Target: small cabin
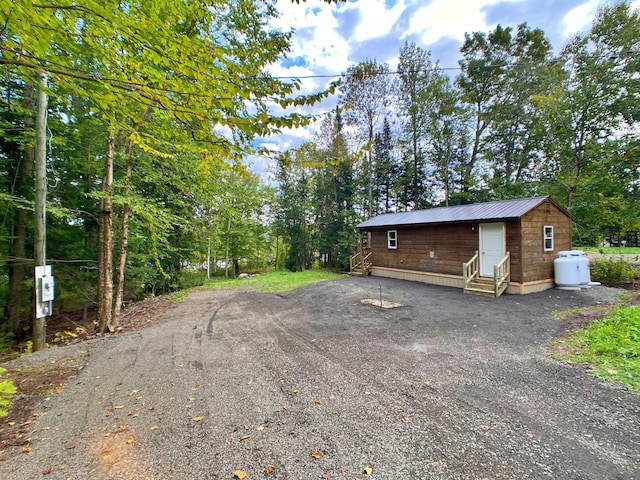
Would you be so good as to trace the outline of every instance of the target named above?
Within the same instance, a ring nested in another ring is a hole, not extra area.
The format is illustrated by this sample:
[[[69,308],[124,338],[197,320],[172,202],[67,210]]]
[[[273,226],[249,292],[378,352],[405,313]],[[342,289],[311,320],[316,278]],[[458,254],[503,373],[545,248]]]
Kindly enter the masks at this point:
[[[504,292],[515,294],[524,294],[542,291],[554,287],[554,260],[561,250],[571,250],[572,216],[548,196],[537,197],[383,214],[357,225],[360,237],[358,253],[351,259],[351,272],[355,274],[382,276],[461,288],[467,292],[497,296]]]

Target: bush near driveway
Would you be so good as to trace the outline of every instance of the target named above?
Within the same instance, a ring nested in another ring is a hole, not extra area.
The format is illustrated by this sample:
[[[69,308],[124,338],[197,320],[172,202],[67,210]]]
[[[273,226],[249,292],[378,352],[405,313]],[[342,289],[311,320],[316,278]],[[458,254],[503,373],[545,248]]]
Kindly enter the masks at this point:
[[[628,262],[622,259],[606,258],[601,259],[597,258],[590,262],[591,276],[592,280],[602,282],[611,285],[626,285],[633,284],[640,279],[640,271]]]

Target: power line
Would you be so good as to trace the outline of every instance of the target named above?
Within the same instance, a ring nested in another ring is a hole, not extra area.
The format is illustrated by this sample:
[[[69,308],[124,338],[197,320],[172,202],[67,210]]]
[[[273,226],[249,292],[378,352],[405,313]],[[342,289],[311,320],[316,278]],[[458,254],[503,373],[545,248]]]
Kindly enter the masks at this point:
[[[433,66],[428,68],[404,71],[400,70],[390,71],[379,70],[366,72],[367,75],[389,75],[416,74],[431,71],[459,71],[467,69],[472,70],[485,70],[509,68],[532,66],[541,66],[562,63],[566,60],[559,58],[549,60],[540,62],[522,62],[504,63],[488,65],[473,65],[450,67]],[[315,79],[330,78],[349,77],[359,75],[360,72],[344,73],[320,74],[304,75],[274,76],[271,78],[278,79]],[[593,56],[592,59],[600,59],[617,60],[621,58],[621,55],[604,55]],[[624,54],[630,56],[635,56],[638,52],[630,51],[625,51]],[[475,61],[480,61],[483,59],[479,59]],[[470,62],[474,62],[473,58]]]

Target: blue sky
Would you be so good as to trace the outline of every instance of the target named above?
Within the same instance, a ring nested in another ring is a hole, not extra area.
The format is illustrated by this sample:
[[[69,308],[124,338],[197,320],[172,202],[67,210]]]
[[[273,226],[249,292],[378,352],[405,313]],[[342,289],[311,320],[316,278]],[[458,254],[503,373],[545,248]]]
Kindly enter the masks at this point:
[[[331,75],[343,73],[349,66],[373,57],[380,63],[388,63],[392,70],[396,68],[399,51],[405,41],[412,42],[431,52],[433,61],[439,60],[441,68],[458,67],[459,51],[466,32],[490,31],[498,25],[515,27],[525,21],[531,28],[541,28],[550,40],[557,54],[570,37],[589,28],[599,7],[618,1],[592,0],[350,0],[345,3],[329,5],[319,0],[311,0],[298,4],[288,0],[278,0],[277,7],[281,14],[280,18],[273,22],[273,26],[284,31],[294,28],[291,51],[288,57],[270,68],[273,75],[301,77]],[[263,144],[274,150],[283,151],[299,146],[304,140],[311,140],[319,124],[302,129],[289,130],[280,135],[264,139]],[[323,90],[333,78],[309,78],[303,80],[303,93],[314,93]],[[338,97],[332,97],[315,106],[309,113],[329,112],[335,105]],[[268,168],[268,159],[254,159],[254,172],[264,175]],[[640,0],[630,2],[635,9],[640,8]]]

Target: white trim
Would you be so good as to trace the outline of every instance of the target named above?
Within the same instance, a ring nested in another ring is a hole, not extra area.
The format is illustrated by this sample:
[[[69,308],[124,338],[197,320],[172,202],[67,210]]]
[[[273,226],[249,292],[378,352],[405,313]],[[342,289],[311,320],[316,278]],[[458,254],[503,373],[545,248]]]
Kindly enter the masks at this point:
[[[554,227],[552,226],[543,226],[543,247],[545,252],[554,250]],[[548,236],[547,232],[547,228],[548,229],[550,230],[550,234]]]
[[[388,249],[397,249],[398,241],[398,239],[397,230],[387,230]]]

